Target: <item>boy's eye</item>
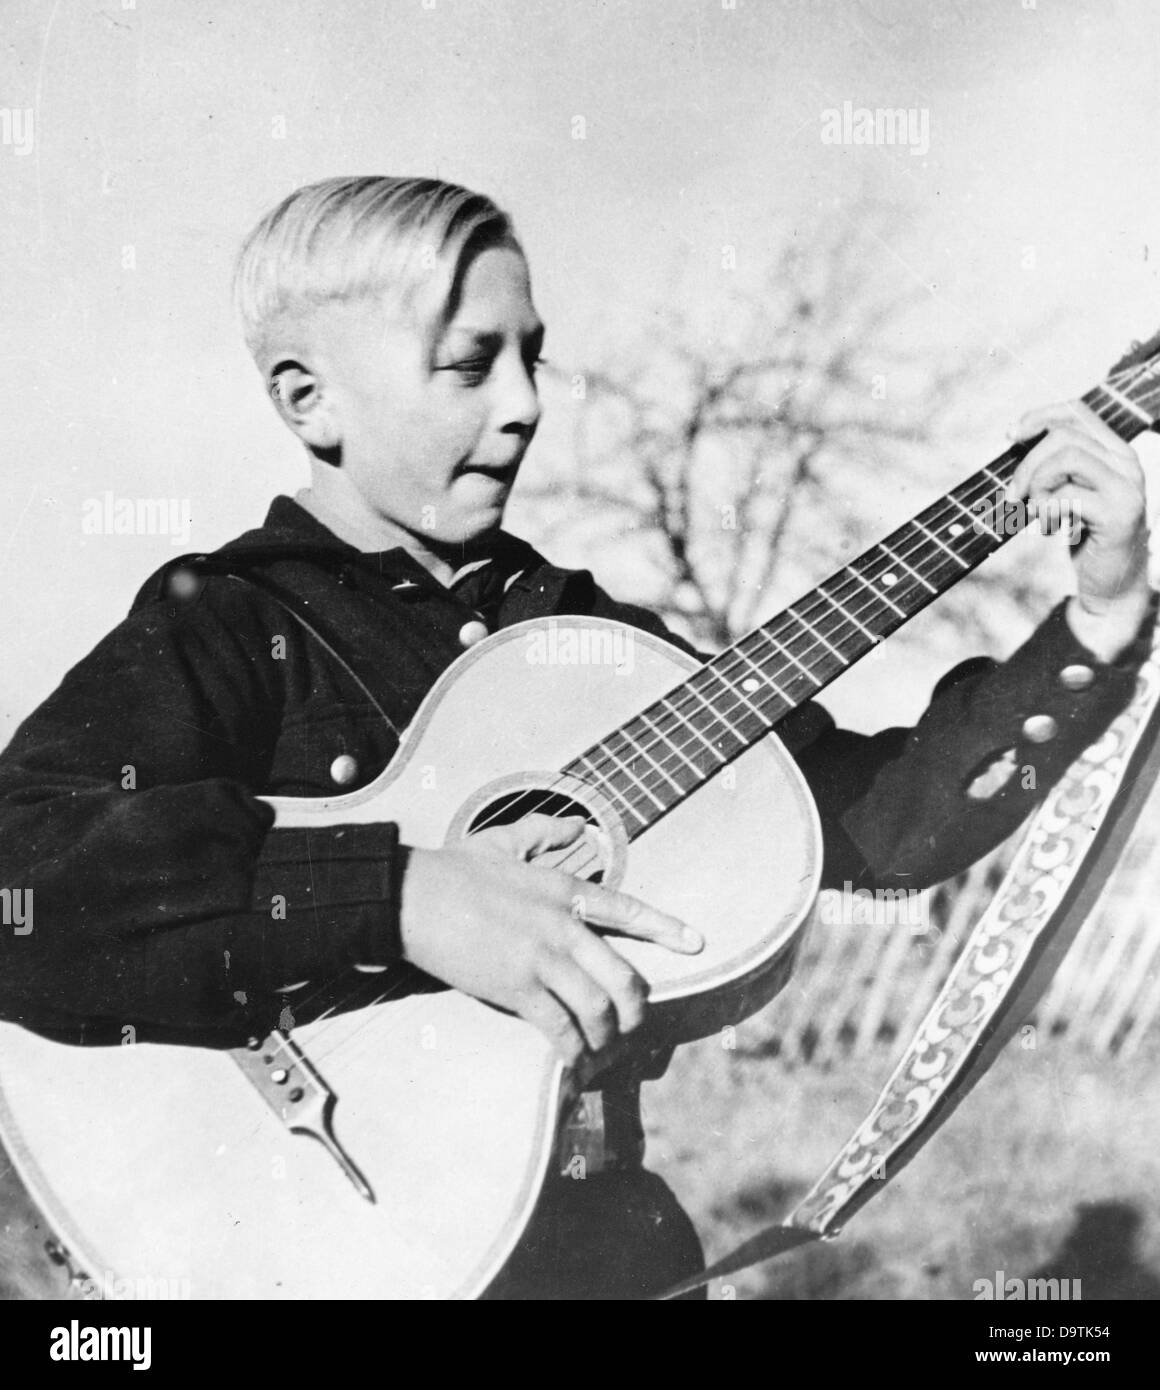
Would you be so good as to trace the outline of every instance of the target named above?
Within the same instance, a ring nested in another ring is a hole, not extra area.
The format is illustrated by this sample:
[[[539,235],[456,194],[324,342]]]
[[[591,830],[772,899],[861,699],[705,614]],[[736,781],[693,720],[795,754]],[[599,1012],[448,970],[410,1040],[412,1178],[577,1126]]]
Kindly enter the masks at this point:
[[[448,363],[436,370],[454,371],[466,385],[480,385],[489,376],[495,358],[488,356],[463,359]],[[525,362],[525,368],[533,378],[539,367],[545,365],[546,360],[541,355]]]
[[[467,384],[479,384],[486,378],[491,366],[491,359],[476,358],[462,361],[454,364],[454,369]]]

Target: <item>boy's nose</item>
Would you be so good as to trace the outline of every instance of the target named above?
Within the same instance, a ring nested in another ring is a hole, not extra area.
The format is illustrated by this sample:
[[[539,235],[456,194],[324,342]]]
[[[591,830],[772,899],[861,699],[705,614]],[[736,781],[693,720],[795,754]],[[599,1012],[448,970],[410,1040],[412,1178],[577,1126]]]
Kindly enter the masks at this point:
[[[500,427],[509,430],[516,430],[530,436],[538,422],[541,411],[539,397],[534,378],[521,361],[505,376],[499,405]]]

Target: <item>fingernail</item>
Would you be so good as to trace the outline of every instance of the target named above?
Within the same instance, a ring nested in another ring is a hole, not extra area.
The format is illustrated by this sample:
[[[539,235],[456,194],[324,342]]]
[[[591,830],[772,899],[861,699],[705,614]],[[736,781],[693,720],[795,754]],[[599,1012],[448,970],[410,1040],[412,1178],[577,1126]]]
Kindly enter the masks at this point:
[[[680,940],[683,947],[688,951],[693,952],[701,950],[704,945],[704,938],[700,933],[688,926],[682,929]]]

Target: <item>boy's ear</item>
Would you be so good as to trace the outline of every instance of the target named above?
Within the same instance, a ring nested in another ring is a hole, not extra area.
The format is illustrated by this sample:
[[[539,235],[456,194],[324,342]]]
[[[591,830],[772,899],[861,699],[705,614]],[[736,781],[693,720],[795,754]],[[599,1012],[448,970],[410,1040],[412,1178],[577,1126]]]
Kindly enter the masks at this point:
[[[279,414],[287,425],[313,453],[331,462],[337,462],[336,456],[341,443],[341,433],[320,378],[299,360],[283,359],[273,365],[268,374],[268,389]]]

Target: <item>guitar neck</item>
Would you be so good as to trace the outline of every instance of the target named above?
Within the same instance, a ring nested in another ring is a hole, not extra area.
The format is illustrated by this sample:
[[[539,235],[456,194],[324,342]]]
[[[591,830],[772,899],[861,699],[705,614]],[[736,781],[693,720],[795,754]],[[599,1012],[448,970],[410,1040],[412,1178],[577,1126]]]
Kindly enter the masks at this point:
[[[709,661],[687,680],[579,756],[564,770],[597,786],[619,809],[630,839],[638,835],[773,729],[785,716],[811,698],[978,565],[1027,524],[1026,509],[1004,503],[1005,488],[1037,439],[1018,443],[808,593]],[[1130,441],[1152,424],[1129,395],[1104,382],[1082,398],[1123,440]]]

